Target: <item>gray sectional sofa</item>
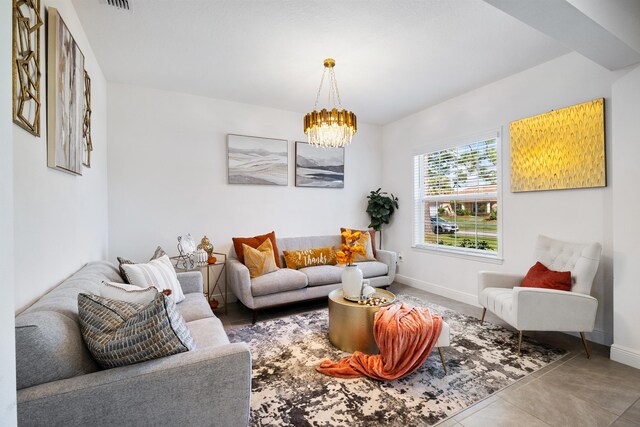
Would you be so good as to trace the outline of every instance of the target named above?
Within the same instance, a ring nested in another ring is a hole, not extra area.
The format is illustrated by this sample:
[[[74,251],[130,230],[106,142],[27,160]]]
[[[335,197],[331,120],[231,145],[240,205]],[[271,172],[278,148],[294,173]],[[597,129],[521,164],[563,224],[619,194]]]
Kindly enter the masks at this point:
[[[333,290],[341,287],[341,279],[342,267],[329,265],[308,267],[297,270],[284,268],[257,278],[251,279],[248,268],[239,261],[232,245],[230,250],[227,265],[227,285],[236,297],[246,306],[254,311],[254,323],[257,310],[300,301],[325,297]],[[378,249],[376,255],[377,261],[372,261],[357,263],[362,271],[365,279],[369,279],[372,287],[384,287],[389,285],[393,282],[396,270],[397,256],[395,252]],[[281,265],[285,266],[283,251],[328,247],[339,247],[341,240],[341,235],[285,238],[276,239],[281,258]]]
[[[78,322],[77,297],[80,292],[98,294],[103,280],[122,282],[117,266],[106,262],[91,262],[45,295],[16,318],[17,407],[20,426],[102,426],[163,425],[242,426],[248,424],[251,387],[251,354],[246,343],[230,343],[220,321],[212,313],[203,294],[202,275],[198,272],[179,273],[178,277],[187,298],[176,306],[185,319],[197,346],[195,350],[124,367],[102,370],[95,362],[84,344]]]

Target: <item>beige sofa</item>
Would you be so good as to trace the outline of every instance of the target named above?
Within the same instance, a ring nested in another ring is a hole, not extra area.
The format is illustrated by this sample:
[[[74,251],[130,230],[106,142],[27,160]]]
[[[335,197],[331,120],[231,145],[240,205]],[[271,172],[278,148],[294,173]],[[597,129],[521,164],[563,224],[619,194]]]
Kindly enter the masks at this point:
[[[251,280],[248,268],[238,260],[233,246],[229,253],[229,258],[227,264],[227,286],[243,304],[254,311],[254,323],[257,310],[300,301],[325,297],[333,290],[341,287],[341,276],[343,267],[329,265],[308,267],[297,270],[285,268]],[[369,279],[372,287],[386,287],[393,282],[396,270],[397,256],[395,252],[383,250],[377,250],[376,256],[377,260],[358,263],[365,279]],[[285,266],[283,251],[328,247],[339,247],[341,240],[340,234],[330,236],[321,236],[286,238],[276,239],[281,258],[281,264]]]

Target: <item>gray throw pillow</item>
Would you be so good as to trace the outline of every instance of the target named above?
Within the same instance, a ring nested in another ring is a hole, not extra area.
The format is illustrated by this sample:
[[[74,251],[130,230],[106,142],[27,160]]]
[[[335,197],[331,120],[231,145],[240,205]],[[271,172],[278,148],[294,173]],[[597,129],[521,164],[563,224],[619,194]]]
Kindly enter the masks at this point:
[[[174,300],[159,292],[150,303],[146,305],[115,300],[95,295],[80,293],[78,297],[78,307],[80,326],[83,338],[90,352],[99,365],[105,368],[110,368],[128,365],[175,354],[195,349],[195,343],[183,318],[176,309]]]

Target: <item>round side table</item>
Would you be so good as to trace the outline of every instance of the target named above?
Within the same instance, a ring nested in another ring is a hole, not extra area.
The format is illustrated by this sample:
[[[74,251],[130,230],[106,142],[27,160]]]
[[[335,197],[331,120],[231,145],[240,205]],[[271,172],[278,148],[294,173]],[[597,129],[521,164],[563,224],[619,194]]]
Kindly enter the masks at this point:
[[[341,350],[351,353],[355,351],[360,351],[366,354],[378,354],[379,350],[374,337],[373,330],[375,313],[379,311],[382,306],[375,306],[361,305],[356,302],[352,302],[344,299],[342,289],[336,289],[329,294],[328,306],[329,312],[329,339],[332,345]],[[381,289],[376,289],[376,296],[386,298],[389,302],[386,306],[394,302],[396,298],[392,292]]]

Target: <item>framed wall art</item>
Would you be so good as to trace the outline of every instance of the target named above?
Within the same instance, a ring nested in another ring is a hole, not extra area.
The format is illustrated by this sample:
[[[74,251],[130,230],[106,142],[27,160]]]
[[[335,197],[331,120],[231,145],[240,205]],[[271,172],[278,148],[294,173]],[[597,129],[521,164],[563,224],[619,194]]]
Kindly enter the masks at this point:
[[[83,166],[91,168],[91,153],[93,150],[93,146],[91,136],[91,116],[92,112],[91,107],[91,80],[85,69],[84,74],[85,86],[84,99],[85,103],[84,107],[83,128]]]
[[[255,137],[229,134],[227,142],[228,160],[228,184],[280,185],[284,186],[288,185],[288,140]]]
[[[85,112],[85,89],[84,56],[58,12],[55,8],[49,7],[48,12],[47,93],[48,135],[48,167],[79,175],[82,175],[83,147],[83,131]]]
[[[298,141],[296,144],[296,173],[295,186],[300,187],[344,188],[344,168],[345,148],[321,148],[315,147],[307,143]]]
[[[13,0],[13,121],[21,127],[36,136],[40,136],[40,113],[41,109],[40,92],[41,64],[40,55],[40,29],[44,23],[40,13],[40,0]]]
[[[604,98],[556,110],[543,114],[512,122],[510,126],[511,172],[511,192],[519,192],[597,187],[606,187],[604,117]]]

